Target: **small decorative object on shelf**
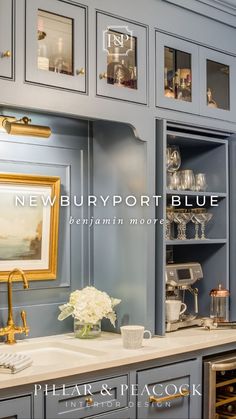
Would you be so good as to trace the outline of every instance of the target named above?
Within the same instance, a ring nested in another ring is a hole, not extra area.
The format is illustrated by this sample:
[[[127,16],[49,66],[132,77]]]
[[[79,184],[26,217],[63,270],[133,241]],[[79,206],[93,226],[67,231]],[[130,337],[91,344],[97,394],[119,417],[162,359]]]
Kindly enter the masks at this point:
[[[207,91],[207,106],[213,108],[218,108],[218,106],[216,102],[215,101],[214,99],[213,101],[212,92],[210,88],[208,88]]]
[[[114,307],[119,304],[121,300],[110,297],[107,293],[96,289],[95,287],[89,286],[81,290],[77,290],[71,293],[69,302],[59,307],[61,311],[60,315],[58,317],[59,320],[63,320],[70,316],[74,317],[74,332],[76,338],[93,338],[98,337],[101,333],[101,320],[105,318],[109,319],[112,325],[115,326],[116,316],[114,311]]]

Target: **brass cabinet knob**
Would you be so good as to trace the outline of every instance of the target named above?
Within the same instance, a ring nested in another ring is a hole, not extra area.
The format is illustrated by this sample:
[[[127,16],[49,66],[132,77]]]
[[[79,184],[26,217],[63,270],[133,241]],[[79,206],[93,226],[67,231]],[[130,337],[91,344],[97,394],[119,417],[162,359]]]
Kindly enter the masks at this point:
[[[184,397],[188,397],[190,395],[190,391],[186,389],[184,389],[179,393],[175,394],[166,396],[159,398],[152,396],[149,397],[149,403],[161,403]]]
[[[91,406],[93,403],[93,399],[90,397],[89,397],[85,399],[86,405]]]
[[[100,80],[105,79],[107,78],[107,74],[108,73],[104,72],[99,74],[99,78]]]
[[[2,53],[2,58],[7,57],[5,58],[10,58],[11,56],[11,51],[10,50],[6,50],[6,51]]]
[[[85,69],[83,68],[79,69],[76,70],[76,75],[85,75]]]

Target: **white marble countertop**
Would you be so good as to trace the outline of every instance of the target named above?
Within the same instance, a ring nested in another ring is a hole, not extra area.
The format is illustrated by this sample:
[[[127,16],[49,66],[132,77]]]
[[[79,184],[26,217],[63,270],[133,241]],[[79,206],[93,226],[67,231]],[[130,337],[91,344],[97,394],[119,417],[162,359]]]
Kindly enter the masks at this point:
[[[122,347],[122,341],[120,335],[109,333],[102,333],[101,337],[91,340],[87,340],[75,339],[73,334],[59,335],[37,338],[23,340],[12,346],[8,346],[3,343],[0,344],[0,352],[10,352],[25,353],[29,355],[33,358],[33,362],[32,366],[16,374],[0,373],[0,389],[21,385],[56,379],[77,374],[87,373],[130,364],[163,358],[168,356],[177,355],[199,350],[236,342],[236,330],[214,330],[210,331],[200,328],[192,328],[174,332],[169,334],[165,337],[155,337],[151,339],[144,340],[143,347],[136,350],[127,350]]]

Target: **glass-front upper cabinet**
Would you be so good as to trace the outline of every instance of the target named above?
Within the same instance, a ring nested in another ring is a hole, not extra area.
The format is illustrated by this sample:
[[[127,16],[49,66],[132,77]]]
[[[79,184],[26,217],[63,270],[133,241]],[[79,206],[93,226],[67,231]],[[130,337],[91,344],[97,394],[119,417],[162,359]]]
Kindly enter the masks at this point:
[[[201,94],[201,113],[205,115],[227,120],[236,121],[236,99],[232,92],[233,81],[232,78],[236,76],[236,69],[235,58],[232,57],[207,48],[200,48],[200,69],[202,77],[201,78],[200,90]]]
[[[146,27],[115,18],[101,13],[97,13],[97,94],[103,96],[130,101],[147,104],[147,42]]]
[[[36,0],[38,1],[26,0],[26,81],[43,84],[56,87],[84,92],[86,91],[86,59],[85,18],[85,9],[81,7],[63,2],[58,1],[50,2],[46,0]]]
[[[14,51],[13,50],[14,28],[14,18],[13,20],[14,15],[13,6],[14,8],[13,0],[1,0],[0,3],[0,77],[11,79],[14,77],[13,70]]]
[[[198,95],[199,83],[198,58],[198,47],[190,43],[177,38],[156,32],[156,102],[157,106],[190,112],[197,113],[199,109],[199,99]]]

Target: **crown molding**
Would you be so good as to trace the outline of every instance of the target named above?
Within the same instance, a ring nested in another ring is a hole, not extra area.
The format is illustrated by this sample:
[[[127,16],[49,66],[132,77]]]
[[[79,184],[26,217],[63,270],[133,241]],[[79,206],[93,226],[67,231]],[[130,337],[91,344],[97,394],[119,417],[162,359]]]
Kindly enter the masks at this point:
[[[211,19],[224,23],[233,27],[236,27],[236,0],[162,0],[163,2],[170,3],[174,5],[191,11],[198,14],[209,17]]]
[[[199,1],[199,2],[215,8],[223,11],[223,12],[231,14],[236,15],[236,0],[196,0]]]

